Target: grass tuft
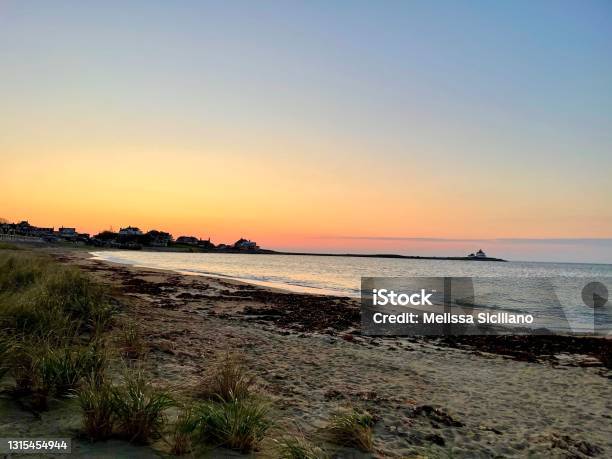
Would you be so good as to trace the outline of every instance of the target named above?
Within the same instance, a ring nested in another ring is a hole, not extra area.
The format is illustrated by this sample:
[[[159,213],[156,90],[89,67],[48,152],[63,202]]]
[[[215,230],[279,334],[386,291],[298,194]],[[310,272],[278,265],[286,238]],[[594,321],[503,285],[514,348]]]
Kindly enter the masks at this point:
[[[0,381],[9,372],[10,368],[10,353],[11,347],[9,338],[0,329]]]
[[[106,328],[114,311],[110,306],[108,296],[104,287],[94,282],[86,275],[77,269],[52,263],[44,257],[29,255],[0,255],[0,327],[8,330],[15,334],[22,334],[42,336],[54,335],[59,336],[89,332],[94,334]]]
[[[277,447],[276,446],[277,457],[280,459],[325,459],[329,457],[323,449],[310,443],[302,434],[296,436],[286,437],[279,440],[275,440]]]
[[[0,242],[0,250],[22,250],[22,248],[17,245],[9,243],[4,242]]]
[[[83,413],[83,429],[90,441],[95,441],[108,439],[112,436],[114,423],[114,403],[116,395],[116,391],[114,387],[107,382],[100,379],[99,375],[92,374],[78,392],[78,400]]]
[[[165,392],[154,389],[141,370],[126,374],[124,386],[117,389],[114,395],[114,409],[120,433],[131,442],[140,443],[147,443],[152,439],[158,438],[166,421],[165,410],[175,405],[174,400]]]
[[[222,446],[242,452],[254,451],[271,425],[268,419],[268,409],[267,405],[255,398],[244,398],[227,401],[221,399],[217,402],[211,401],[205,402],[196,409],[197,425],[197,438],[207,445]]]
[[[184,408],[178,415],[173,427],[171,438],[171,453],[178,456],[186,454],[192,451],[192,438],[194,433],[198,426],[198,420],[194,413],[193,408],[189,407],[190,408]]]
[[[48,267],[48,261],[44,258],[31,255],[2,254],[0,258],[0,293],[12,293],[21,291],[30,286],[39,278]]]
[[[103,370],[106,364],[106,357],[97,344],[94,344],[87,347],[75,347],[49,348],[45,350],[38,363],[39,370],[44,387],[48,388],[50,392],[57,396],[64,397],[72,394],[79,385],[82,379],[88,375],[99,375]]]
[[[142,336],[138,327],[135,323],[130,321],[123,324],[119,336],[119,343],[123,356],[129,359],[138,359],[146,355],[147,351],[147,346]]]
[[[330,440],[337,444],[356,447],[364,451],[371,451],[373,447],[373,438],[372,429],[374,422],[372,415],[365,411],[361,411],[354,408],[349,409],[336,412],[332,417],[327,428],[329,434]]]
[[[201,395],[212,400],[219,399],[226,401],[231,401],[235,399],[241,399],[250,397],[255,380],[254,376],[250,375],[247,367],[242,359],[236,355],[228,353],[214,366],[209,376],[205,377],[202,386]]]
[[[32,409],[46,411],[49,397],[64,397],[72,394],[78,387],[85,376],[102,374],[107,363],[106,353],[102,349],[102,344],[97,340],[98,334],[109,322],[114,311],[109,305],[109,298],[104,287],[98,284],[80,270],[55,263],[47,256],[23,251],[19,253],[0,253],[0,328],[2,332],[0,350],[0,375],[7,374],[13,377],[15,384],[12,393],[16,398],[29,397]]]
[[[46,276],[35,296],[36,305],[40,308],[52,311],[59,311],[74,321],[80,322],[82,331],[88,330],[96,332],[107,327],[113,312],[109,304],[109,299],[105,288],[93,281],[76,268],[55,269]]]

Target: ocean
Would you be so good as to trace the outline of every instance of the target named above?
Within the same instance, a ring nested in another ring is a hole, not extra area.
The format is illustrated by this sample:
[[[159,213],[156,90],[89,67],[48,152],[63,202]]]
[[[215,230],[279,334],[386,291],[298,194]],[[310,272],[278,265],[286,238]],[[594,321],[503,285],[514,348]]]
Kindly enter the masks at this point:
[[[331,256],[242,254],[156,252],[136,251],[100,251],[91,253],[95,258],[112,262],[136,266],[170,270],[184,274],[224,277],[270,287],[274,287],[296,292],[360,297],[361,277],[459,277],[476,279],[474,307],[489,310],[509,312],[526,311],[550,318],[550,323],[555,323],[561,314],[568,320],[574,331],[593,329],[593,309],[584,304],[583,287],[592,282],[599,282],[612,292],[612,265],[602,264],[552,263],[538,262],[502,262],[374,258]],[[609,300],[605,307],[597,310],[600,327],[612,329],[612,308]],[[551,301],[551,291],[555,299]]]

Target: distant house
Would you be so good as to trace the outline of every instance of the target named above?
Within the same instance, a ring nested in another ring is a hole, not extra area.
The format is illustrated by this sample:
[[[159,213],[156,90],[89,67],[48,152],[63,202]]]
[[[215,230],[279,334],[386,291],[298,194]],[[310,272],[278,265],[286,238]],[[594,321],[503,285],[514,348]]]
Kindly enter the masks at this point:
[[[181,236],[177,238],[176,242],[180,244],[198,245],[199,241],[199,239],[195,237],[191,236]]]
[[[20,222],[14,226],[14,230],[15,234],[25,235],[29,235],[31,232],[33,228],[28,222],[29,221],[22,221]]]
[[[215,248],[215,245],[210,241],[210,237],[206,240],[200,239],[198,243],[199,246],[206,249],[210,249]]]
[[[143,234],[141,230],[138,228],[129,226],[125,228],[121,228],[118,234],[121,235],[127,235],[132,236],[137,235],[141,235]]]
[[[240,250],[255,250],[259,248],[255,242],[242,238],[240,239],[234,243],[234,248]]]
[[[172,240],[172,235],[166,232],[154,230],[151,230],[145,234],[145,244],[150,246],[157,247],[166,247]]]
[[[30,233],[35,236],[42,237],[48,237],[53,236],[54,232],[54,228],[50,227],[52,228],[46,227],[48,228],[40,227],[32,227]]]
[[[486,254],[485,253],[482,249],[480,249],[474,254],[475,253],[470,253],[468,256],[468,258],[487,258]]]
[[[70,238],[78,236],[75,228],[61,227],[60,227],[58,231],[58,236],[67,238],[66,237]]]

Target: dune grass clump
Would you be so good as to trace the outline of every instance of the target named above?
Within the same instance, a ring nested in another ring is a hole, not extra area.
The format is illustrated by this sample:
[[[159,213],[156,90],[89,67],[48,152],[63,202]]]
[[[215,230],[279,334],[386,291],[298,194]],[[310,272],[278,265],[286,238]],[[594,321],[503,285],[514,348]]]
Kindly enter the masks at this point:
[[[0,293],[13,292],[18,292],[32,285],[42,274],[48,267],[48,261],[44,258],[31,255],[0,254]]]
[[[254,385],[255,379],[242,359],[236,355],[227,353],[213,366],[209,374],[205,377],[196,391],[198,395],[208,400],[193,408],[185,409],[177,419],[173,436],[173,453],[179,455],[191,451],[193,445],[221,446],[243,452],[254,451],[271,424],[268,418],[268,406],[260,399],[254,396],[252,389]]]
[[[373,435],[372,430],[374,423],[372,415],[365,411],[361,411],[354,408],[348,409],[336,412],[332,417],[327,428],[330,440],[337,444],[344,446],[352,446],[364,451],[371,451],[373,447]]]
[[[174,400],[165,392],[154,389],[141,370],[126,374],[124,387],[118,387],[113,396],[113,408],[120,434],[131,442],[140,443],[148,443],[151,439],[159,438],[162,429],[166,422],[165,410],[175,405]]]
[[[222,446],[242,452],[249,452],[255,450],[272,423],[268,420],[268,406],[257,398],[249,397],[240,399],[212,401],[205,402],[196,409],[196,438],[207,445]]]
[[[33,410],[46,411],[49,397],[64,397],[72,394],[79,386],[86,375],[102,373],[107,363],[106,354],[100,341],[98,332],[107,326],[113,313],[105,288],[77,269],[56,264],[47,256],[25,252],[14,254],[0,254],[0,329],[2,334],[0,354],[0,373],[11,375],[15,383],[11,393],[17,398],[26,397]]]
[[[256,380],[253,375],[249,374],[249,370],[243,360],[237,355],[228,353],[214,366],[210,374],[204,379],[200,393],[200,395],[213,400],[220,399],[224,401],[229,401],[246,398],[252,395],[252,389]]]
[[[173,427],[171,435],[171,453],[178,456],[186,454],[192,451],[192,440],[194,433],[198,426],[198,420],[194,413],[193,408],[187,407],[182,409],[178,415]]]
[[[99,374],[103,372],[106,365],[106,354],[98,343],[94,342],[84,346],[77,346],[69,344],[58,344],[52,340],[27,337],[13,338],[4,371],[14,377],[14,385],[10,392],[16,397],[29,397],[32,409],[39,411],[47,410],[49,397],[61,398],[73,395],[85,377],[91,374]]]
[[[106,290],[102,285],[96,283],[76,268],[64,268],[54,270],[45,276],[34,296],[35,305],[42,310],[59,311],[73,322],[80,324],[80,331],[89,331],[98,332],[107,327],[113,313]]]
[[[22,248],[14,244],[4,242],[0,242],[0,250],[22,250]]]
[[[119,344],[123,356],[129,359],[139,359],[146,355],[148,349],[146,344],[138,327],[135,323],[130,321],[123,324],[119,334]]]
[[[86,347],[67,346],[62,348],[47,348],[39,360],[38,367],[42,381],[52,394],[62,397],[72,394],[79,385],[83,378],[89,375],[98,375],[102,373],[106,365],[106,356],[97,343],[94,343]]]
[[[66,267],[52,263],[47,258],[31,255],[0,257],[0,326],[14,333],[42,336],[52,335],[63,336],[69,333],[86,333],[94,334],[106,328],[114,311],[110,305],[108,296],[104,287],[96,283],[78,269]]]
[[[329,457],[323,449],[309,442],[301,433],[300,435],[284,437],[279,440],[275,440],[277,456],[280,459],[325,459]]]
[[[10,368],[10,346],[8,337],[0,329],[0,380],[9,372]]]
[[[10,346],[10,354],[7,372],[14,378],[14,385],[9,392],[16,398],[28,397],[31,409],[38,411],[46,411],[48,408],[48,399],[51,391],[48,379],[43,369],[42,361],[46,350],[44,343],[36,342],[31,340],[21,341],[17,339],[13,339]]]
[[[103,376],[92,374],[79,389],[77,393],[80,406],[83,412],[83,430],[87,437],[92,441],[104,440],[113,437],[123,438],[134,443],[145,444],[160,437],[167,421],[165,411],[176,404],[172,398],[166,392],[155,389],[150,383],[143,372],[135,370],[125,374],[123,386],[113,385]],[[188,431],[195,431],[195,426],[189,429],[181,425],[180,431],[188,435]]]
[[[78,398],[79,404],[83,412],[83,430],[90,441],[96,441],[108,439],[112,436],[115,420],[114,409],[115,405],[116,389],[109,383],[106,380],[100,379],[99,375],[91,375],[81,387],[78,393]]]
[[[58,338],[62,338],[69,334],[74,325],[69,318],[59,310],[40,307],[37,303],[31,290],[18,295],[14,295],[3,303],[0,319],[4,327],[8,329],[13,334],[19,336],[28,336],[45,337],[54,336]]]

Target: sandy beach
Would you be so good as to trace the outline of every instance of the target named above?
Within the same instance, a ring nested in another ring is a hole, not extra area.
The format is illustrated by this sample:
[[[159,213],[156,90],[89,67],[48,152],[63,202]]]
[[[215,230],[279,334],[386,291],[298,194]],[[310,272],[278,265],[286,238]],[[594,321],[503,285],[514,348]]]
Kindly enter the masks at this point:
[[[375,416],[373,457],[612,457],[612,373],[609,360],[597,357],[597,345],[587,344],[570,349],[566,342],[555,347],[551,342],[514,344],[424,339],[373,338],[361,336],[358,331],[359,311],[357,302],[352,299],[287,293],[227,280],[117,265],[94,260],[84,251],[51,250],[51,255],[61,263],[76,264],[110,286],[124,313],[138,324],[150,349],[147,365],[156,384],[182,390],[195,384],[218,354],[229,351],[241,354],[256,377],[258,390],[270,397],[276,422],[273,432],[300,431],[314,439],[337,407],[348,403],[364,407]],[[48,414],[26,424],[23,416],[3,418],[0,433],[17,432],[30,435],[51,419]],[[123,454],[136,457],[127,446],[111,442],[103,446],[77,448],[75,455],[105,457],[109,454]],[[334,450],[338,457],[370,457],[355,449]],[[138,448],[142,458],[162,454],[163,447]],[[270,440],[264,440],[259,455],[273,457]],[[599,347],[599,355],[609,355],[609,341]],[[61,430],[61,422],[54,427]]]

